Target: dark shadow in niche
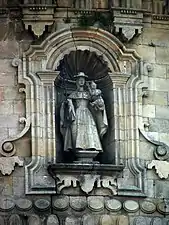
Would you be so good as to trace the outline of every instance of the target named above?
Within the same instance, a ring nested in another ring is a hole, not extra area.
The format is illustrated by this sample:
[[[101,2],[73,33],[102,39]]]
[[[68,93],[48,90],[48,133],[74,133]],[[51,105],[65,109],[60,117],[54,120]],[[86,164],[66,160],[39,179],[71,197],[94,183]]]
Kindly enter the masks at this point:
[[[66,98],[70,93],[76,89],[76,87],[74,75],[78,74],[78,72],[84,72],[88,77],[89,81],[93,80],[97,84],[97,88],[102,91],[102,96],[104,100],[106,108],[106,112],[108,120],[108,131],[104,136],[102,141],[103,153],[99,153],[95,160],[103,164],[115,164],[115,153],[114,130],[113,131],[114,123],[114,111],[113,107],[114,105],[113,100],[114,98],[113,93],[112,82],[109,76],[110,69],[108,67],[107,63],[104,61],[102,56],[98,56],[95,52],[76,50],[78,51],[73,51],[68,54],[70,55],[65,55],[64,57],[60,62],[59,66],[55,69],[61,73],[55,82],[56,94],[56,140],[57,158],[57,162],[63,162],[68,163],[72,162],[76,160],[72,152],[63,152],[63,138],[60,132],[60,110],[61,104]]]

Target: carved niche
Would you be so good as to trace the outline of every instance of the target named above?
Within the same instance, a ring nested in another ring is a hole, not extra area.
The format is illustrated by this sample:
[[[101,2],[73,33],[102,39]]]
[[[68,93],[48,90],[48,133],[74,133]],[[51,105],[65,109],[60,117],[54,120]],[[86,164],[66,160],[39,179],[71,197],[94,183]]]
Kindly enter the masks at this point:
[[[55,185],[54,181],[47,172],[48,163],[54,164],[60,160],[59,155],[60,149],[58,128],[57,111],[59,94],[59,90],[56,84],[61,74],[60,65],[65,56],[77,51],[86,51],[93,53],[105,63],[106,67],[106,71],[104,79],[98,79],[98,84],[104,93],[104,97],[109,103],[107,106],[108,118],[110,126],[105,140],[108,147],[105,153],[109,159],[108,163],[118,167],[122,163],[125,167],[124,171],[130,176],[130,180],[123,176],[122,172],[116,180],[118,188],[113,192],[119,195],[145,196],[145,167],[139,162],[139,138],[138,121],[141,116],[138,109],[138,90],[142,81],[143,66],[141,58],[134,50],[128,49],[115,37],[109,33],[100,29],[90,28],[85,30],[72,28],[53,33],[39,45],[32,45],[23,55],[23,57],[18,66],[18,83],[25,84],[26,102],[26,118],[30,118],[31,126],[32,159],[30,163],[25,166],[26,188],[26,194],[38,194],[55,193]]]

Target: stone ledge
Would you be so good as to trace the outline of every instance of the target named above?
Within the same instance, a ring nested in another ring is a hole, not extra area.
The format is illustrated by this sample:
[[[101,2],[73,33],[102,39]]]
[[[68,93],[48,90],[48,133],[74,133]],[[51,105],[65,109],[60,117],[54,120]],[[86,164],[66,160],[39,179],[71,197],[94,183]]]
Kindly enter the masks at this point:
[[[52,164],[48,166],[48,170],[49,174],[53,177],[55,177],[54,175],[59,172],[60,174],[64,173],[71,174],[77,174],[92,173],[102,175],[112,175],[116,172],[119,172],[123,170],[124,169],[124,165],[114,165],[108,164],[90,163],[80,163],[76,162],[78,163],[62,163]]]

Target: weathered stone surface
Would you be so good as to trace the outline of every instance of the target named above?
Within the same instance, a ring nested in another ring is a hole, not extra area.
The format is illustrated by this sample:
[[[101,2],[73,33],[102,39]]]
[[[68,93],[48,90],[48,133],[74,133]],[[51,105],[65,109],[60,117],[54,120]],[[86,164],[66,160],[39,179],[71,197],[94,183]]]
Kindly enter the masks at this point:
[[[161,118],[160,119],[154,118],[150,118],[149,121],[150,124],[149,129],[150,132],[154,132],[159,131],[163,133],[167,133],[168,131],[169,124],[169,120]]]
[[[8,211],[12,210],[15,206],[15,204],[12,199],[8,198],[3,198],[1,199],[0,200],[0,211]]]
[[[161,213],[167,215],[169,215],[169,203],[165,201],[158,203],[157,206],[157,210]]]
[[[26,211],[31,209],[32,207],[32,202],[30,200],[26,199],[18,199],[16,202],[16,207],[20,210]]]
[[[169,162],[156,160],[152,160],[152,162],[148,164],[148,169],[153,169],[151,168],[155,167],[156,172],[161,179],[163,179],[161,178],[167,179],[169,175]]]
[[[47,225],[59,225],[59,221],[56,215],[50,215],[47,219]]]
[[[70,207],[76,211],[81,211],[85,209],[87,205],[87,202],[86,197],[70,197]]]
[[[115,199],[109,199],[111,200],[108,200],[105,202],[105,206],[108,210],[116,212],[120,210],[122,207],[122,205],[120,201]]]
[[[156,209],[156,205],[152,202],[148,201],[143,201],[140,205],[141,210],[146,213],[151,213],[155,212]]]
[[[3,217],[1,215],[0,218],[0,223],[1,225],[5,225],[5,222]]]
[[[157,217],[155,219],[154,217],[151,221],[151,225],[162,225],[163,223],[161,218]]]
[[[69,204],[69,197],[67,196],[59,196],[61,197],[57,197],[54,201],[53,204],[53,208],[57,210],[61,210],[59,211],[66,210],[68,208]]]
[[[85,225],[95,225],[95,221],[93,216],[91,215],[84,215],[82,218],[82,224]]]
[[[88,207],[93,211],[97,211],[95,212],[100,211],[104,209],[104,199],[105,198],[96,196],[94,197],[88,197]]]
[[[123,205],[124,209],[129,212],[133,212],[133,213],[138,211],[139,209],[139,205],[136,201],[130,200],[128,200],[124,202]]]
[[[100,221],[100,225],[112,225],[113,221],[110,215],[103,215],[102,217],[101,215]]]
[[[0,170],[3,175],[10,175],[14,169],[16,163],[17,164],[20,166],[23,166],[23,160],[19,159],[19,157],[18,156],[14,156],[12,157],[0,157]]]
[[[34,204],[35,208],[41,211],[45,211],[49,209],[50,207],[50,202],[46,199],[39,199],[35,201]]]
[[[41,221],[39,217],[40,216],[38,216],[34,214],[33,213],[30,217],[29,215],[28,221],[28,225],[41,225]]]
[[[65,225],[80,225],[80,221],[78,219],[71,217],[67,217],[65,221]]]
[[[157,63],[168,64],[169,54],[168,55],[169,51],[169,48],[167,47],[156,47],[156,61]]]
[[[129,220],[127,216],[122,215],[118,217],[117,220],[117,225],[129,225]]]
[[[146,218],[142,216],[140,216],[136,218],[135,217],[133,225],[147,225],[148,224]]]
[[[22,225],[23,224],[21,219],[19,215],[15,214],[13,215],[11,215],[9,219],[9,225]]]
[[[169,183],[168,181],[160,180],[162,181],[156,180],[155,183],[155,198],[159,198],[163,199],[164,198],[168,198],[169,194],[169,190],[168,187]]]

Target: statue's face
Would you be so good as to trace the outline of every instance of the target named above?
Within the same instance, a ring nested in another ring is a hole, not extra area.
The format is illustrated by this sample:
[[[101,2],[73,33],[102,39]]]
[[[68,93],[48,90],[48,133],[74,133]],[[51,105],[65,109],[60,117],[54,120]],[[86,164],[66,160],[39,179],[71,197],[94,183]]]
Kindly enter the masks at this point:
[[[83,77],[79,77],[77,81],[77,85],[79,85],[81,87],[85,85],[85,78]]]

